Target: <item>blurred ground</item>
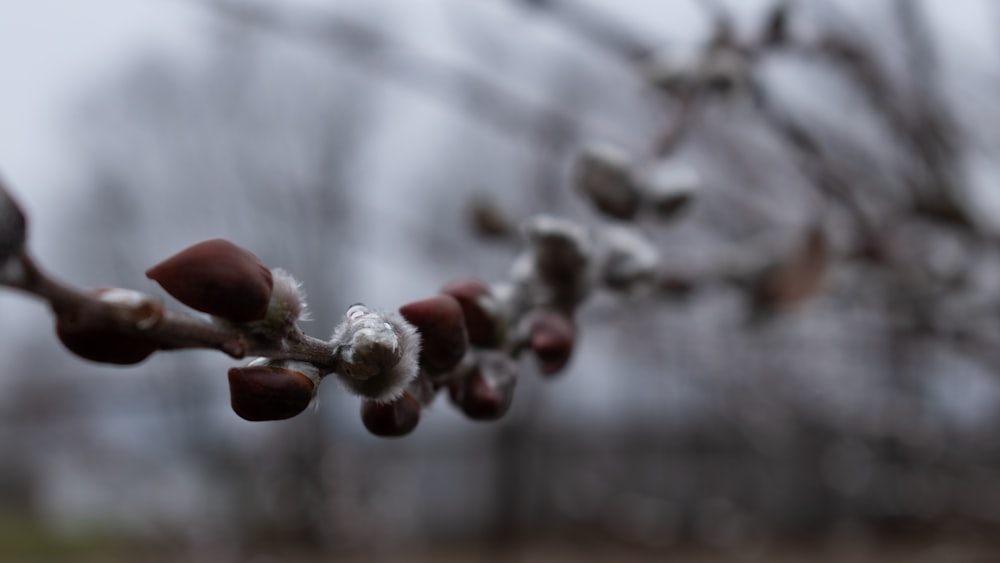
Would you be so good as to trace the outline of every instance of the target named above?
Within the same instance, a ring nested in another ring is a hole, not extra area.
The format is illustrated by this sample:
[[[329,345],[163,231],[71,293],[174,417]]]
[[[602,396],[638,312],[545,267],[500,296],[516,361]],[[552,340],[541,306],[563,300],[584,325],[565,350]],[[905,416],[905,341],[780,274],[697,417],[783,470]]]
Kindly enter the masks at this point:
[[[244,559],[247,563],[316,563],[335,561],[339,563],[362,563],[374,561],[388,561],[402,563],[648,563],[659,562],[684,563],[993,563],[1000,560],[1000,544],[983,541],[924,541],[913,539],[862,546],[839,545],[831,547],[806,544],[754,548],[735,553],[721,553],[701,548],[682,548],[653,552],[646,552],[606,545],[574,546],[551,544],[517,545],[505,550],[493,550],[482,547],[458,547],[390,554],[378,558],[331,554],[320,556],[278,551],[267,554],[251,555]],[[67,546],[63,549],[52,549],[56,544],[49,544],[47,549],[35,552],[0,555],[0,561],[32,563],[38,561],[93,563],[124,563],[139,560],[150,563],[209,563],[215,561],[211,556],[184,554],[167,555],[143,550],[114,549],[109,546]]]

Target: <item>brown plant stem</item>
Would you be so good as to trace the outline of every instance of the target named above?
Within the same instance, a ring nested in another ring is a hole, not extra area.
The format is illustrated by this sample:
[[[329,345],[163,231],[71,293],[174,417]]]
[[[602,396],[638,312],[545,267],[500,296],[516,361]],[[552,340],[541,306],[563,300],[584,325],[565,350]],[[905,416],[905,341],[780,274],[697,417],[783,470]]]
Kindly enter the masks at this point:
[[[103,301],[93,294],[61,282],[44,272],[30,255],[22,253],[18,258],[23,274],[18,279],[4,284],[47,302],[57,317],[69,318],[77,328],[112,329],[124,334],[141,336],[154,343],[160,350],[203,349],[219,350],[236,359],[253,356],[302,361],[315,365],[325,374],[336,370],[339,364],[339,354],[334,344],[305,334],[294,326],[281,338],[254,331],[252,325],[217,322],[188,314],[161,310],[159,304],[150,311],[149,303],[136,305]]]

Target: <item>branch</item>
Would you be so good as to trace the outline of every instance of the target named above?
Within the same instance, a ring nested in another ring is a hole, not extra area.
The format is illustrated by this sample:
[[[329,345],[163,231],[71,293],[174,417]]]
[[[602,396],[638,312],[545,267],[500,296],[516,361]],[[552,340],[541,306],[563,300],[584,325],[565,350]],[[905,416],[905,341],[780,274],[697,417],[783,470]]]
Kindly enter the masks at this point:
[[[513,0],[526,7],[544,12],[587,40],[627,62],[634,62],[647,58],[651,52],[649,46],[635,39],[633,33],[598,10],[578,2],[570,2],[563,0]]]
[[[134,366],[160,351],[212,348],[235,358],[257,357],[247,365],[228,370],[231,404],[237,415],[252,421],[288,419],[306,410],[322,380],[333,374],[347,390],[362,397],[361,418],[368,431],[381,436],[401,436],[415,429],[422,411],[443,389],[462,412],[475,421],[501,419],[510,408],[518,375],[517,359],[526,354],[534,355],[542,375],[554,375],[568,366],[576,336],[575,311],[598,286],[628,292],[653,283],[658,259],[650,243],[636,233],[612,228],[588,230],[566,220],[545,216],[531,218],[522,226],[526,247],[511,268],[510,279],[494,286],[473,278],[446,283],[441,294],[403,305],[398,312],[379,312],[359,303],[350,307],[328,340],[306,335],[297,324],[307,316],[305,298],[297,281],[283,269],[266,267],[254,254],[228,241],[216,238],[187,248],[147,270],[146,274],[176,300],[201,314],[168,311],[160,300],[131,289],[107,288],[88,292],[47,275],[27,250],[27,223],[21,209],[0,183],[0,284],[23,292],[48,304],[54,314],[56,336],[69,351],[89,361]]]
[[[210,349],[221,351],[237,360],[252,355],[309,362],[330,373],[337,368],[336,349],[328,343],[296,331],[289,334],[278,344],[260,334],[236,325],[213,322],[193,315],[164,310],[162,303],[141,293],[128,290],[102,290],[87,292],[56,280],[42,270],[31,256],[23,252],[14,259],[14,266],[8,266],[21,274],[0,279],[0,284],[20,290],[48,303],[56,316],[63,320],[64,332],[76,332],[141,335],[145,343],[157,350]]]

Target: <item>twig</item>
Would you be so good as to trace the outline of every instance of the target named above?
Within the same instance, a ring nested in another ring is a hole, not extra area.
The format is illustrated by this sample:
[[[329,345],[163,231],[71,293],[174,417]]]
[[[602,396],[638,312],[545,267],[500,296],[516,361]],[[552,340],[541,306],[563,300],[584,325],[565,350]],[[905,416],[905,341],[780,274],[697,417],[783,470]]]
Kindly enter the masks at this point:
[[[57,317],[71,319],[74,329],[99,331],[106,330],[139,334],[162,350],[199,349],[219,350],[236,359],[253,356],[309,362],[327,373],[336,370],[339,363],[336,347],[331,343],[306,335],[296,328],[280,343],[234,324],[225,324],[187,314],[162,310],[162,304],[157,301],[111,302],[101,299],[94,293],[84,291],[59,281],[44,272],[33,258],[25,253],[18,258],[25,275],[11,283],[0,283],[20,290],[48,303]]]

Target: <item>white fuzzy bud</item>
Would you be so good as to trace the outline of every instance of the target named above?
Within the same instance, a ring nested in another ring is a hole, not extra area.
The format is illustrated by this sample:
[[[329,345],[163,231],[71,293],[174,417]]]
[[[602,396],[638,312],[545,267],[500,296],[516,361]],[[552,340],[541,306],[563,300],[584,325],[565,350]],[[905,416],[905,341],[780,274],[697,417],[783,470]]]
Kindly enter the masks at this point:
[[[599,242],[601,261],[600,270],[603,283],[611,289],[631,292],[650,287],[654,281],[660,264],[659,254],[652,242],[636,229],[624,227],[607,227],[600,233]]]
[[[632,181],[630,171],[632,167],[632,159],[623,148],[607,143],[591,143],[583,148],[576,164],[575,183],[577,190],[589,200],[600,211],[613,218],[625,220],[631,219],[638,210],[639,198]]]
[[[528,218],[522,225],[522,231],[535,256],[540,271],[553,270],[553,275],[563,274],[565,270],[578,271],[586,264],[592,250],[593,243],[586,229],[572,221],[545,214]]]
[[[515,263],[512,269],[512,278],[529,292],[534,305],[547,304],[564,309],[573,307],[585,298],[591,287],[590,270],[594,245],[588,232],[582,227],[570,221],[546,215],[539,215],[530,218],[524,222],[522,229],[529,248]]]
[[[668,218],[673,216],[691,201],[701,185],[701,179],[697,171],[687,164],[670,159],[656,161],[637,169],[634,175],[634,181],[644,206],[648,208],[662,218]]]
[[[340,362],[338,373],[340,381],[350,390],[356,394],[382,402],[388,402],[398,398],[419,372],[419,355],[421,344],[419,332],[397,313],[382,313],[370,310],[365,305],[357,304],[348,309],[345,320],[334,332],[333,341],[337,346]]]

